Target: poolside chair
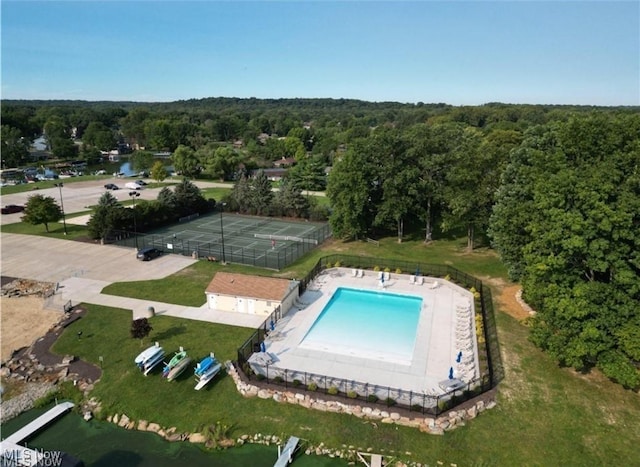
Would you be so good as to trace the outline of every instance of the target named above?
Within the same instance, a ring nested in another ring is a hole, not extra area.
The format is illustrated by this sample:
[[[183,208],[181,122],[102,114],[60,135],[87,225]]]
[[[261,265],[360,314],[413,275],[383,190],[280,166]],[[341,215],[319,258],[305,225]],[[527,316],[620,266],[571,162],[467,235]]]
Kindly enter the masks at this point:
[[[379,271],[378,274],[378,279],[381,280],[384,278],[384,274],[383,271]]]
[[[365,274],[364,275],[364,270],[362,269],[361,268],[358,272],[358,277],[363,278]]]
[[[439,283],[438,281],[434,281],[430,288],[433,289],[437,288],[439,287]]]
[[[424,281],[424,277],[422,276],[418,276],[417,279],[417,285],[423,285]]]
[[[411,275],[409,281],[410,284],[413,285],[416,283],[416,277],[415,275]]]
[[[359,275],[359,271],[355,269],[352,269],[352,276],[354,277],[358,277]]]
[[[390,273],[385,271],[383,275],[385,281],[389,281],[390,279]]]

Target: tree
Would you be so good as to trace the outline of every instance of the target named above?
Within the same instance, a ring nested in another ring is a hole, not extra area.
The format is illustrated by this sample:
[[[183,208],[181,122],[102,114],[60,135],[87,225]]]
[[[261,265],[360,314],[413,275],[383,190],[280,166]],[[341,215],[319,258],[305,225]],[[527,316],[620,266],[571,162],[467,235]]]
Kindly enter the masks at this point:
[[[152,179],[159,183],[165,180],[168,176],[167,171],[164,165],[161,161],[156,161],[153,165],[151,169],[151,173],[150,174]]]
[[[94,239],[99,239],[106,240],[114,230],[121,228],[125,228],[128,223],[127,214],[133,217],[133,213],[123,207],[118,202],[111,192],[107,191],[100,198],[87,224],[87,228],[90,236]]]
[[[295,184],[291,182],[289,178],[284,178],[281,183],[279,191],[275,194],[273,202],[275,209],[280,212],[278,214],[289,217],[307,217],[309,213],[310,203],[299,188]]]
[[[243,174],[239,180],[234,185],[230,198],[230,199],[234,205],[229,206],[230,210],[236,208],[239,212],[244,213],[248,212],[251,206],[251,187],[249,181],[245,175]]]
[[[34,225],[44,224],[47,233],[49,233],[49,223],[59,221],[62,217],[63,213],[60,207],[54,199],[54,198],[38,194],[30,197],[29,198],[25,206],[25,213],[22,217],[22,221]]]
[[[99,150],[108,151],[114,148],[118,143],[112,130],[103,123],[94,121],[88,124],[88,125],[82,136],[82,142],[87,145],[98,148]]]
[[[572,117],[565,122],[555,122],[529,131],[521,148],[512,154],[491,220],[491,232],[496,246],[512,272],[521,278],[525,299],[538,311],[531,323],[531,340],[563,364],[584,371],[597,366],[610,378],[629,388],[640,388],[640,371],[637,367],[638,349],[634,324],[640,322],[640,239],[637,234],[640,224],[640,175],[637,169],[640,158],[640,115],[593,115]]]
[[[323,191],[326,187],[326,181],[325,166],[321,156],[305,156],[293,167],[287,173],[287,177],[298,187],[302,190],[313,191]]]
[[[198,151],[199,158],[203,164],[205,172],[222,181],[231,179],[236,171],[240,160],[239,154],[234,150],[228,146],[221,146],[213,149],[210,145]]]
[[[141,172],[148,171],[152,167],[153,161],[153,154],[148,151],[135,151],[131,156],[130,160],[132,165],[133,170],[137,172]]]
[[[153,328],[149,323],[147,318],[139,318],[132,321],[130,332],[132,338],[140,339],[141,344],[143,339],[149,335]]]
[[[341,159],[335,163],[328,179],[326,194],[330,200],[333,210],[329,219],[334,235],[339,238],[348,239],[353,238],[357,239],[365,236],[372,224],[375,213],[375,208],[378,197],[379,175],[376,165],[369,156],[370,153],[367,140],[357,140]]]
[[[1,125],[1,134],[2,148],[0,152],[2,159],[2,169],[22,166],[29,154],[29,147],[30,143],[29,139],[23,137],[19,129],[5,125]]]
[[[174,188],[174,195],[176,208],[180,216],[189,215],[195,213],[203,213],[207,211],[208,204],[198,187],[187,179],[185,178]]]
[[[382,195],[374,221],[375,225],[384,227],[389,224],[395,225],[398,243],[402,242],[404,234],[404,220],[410,215],[416,202],[418,191],[419,170],[415,161],[411,159],[404,142],[396,131],[384,131],[374,136],[376,150],[380,152],[375,158],[380,161],[380,182],[382,190]]]
[[[172,156],[173,163],[176,170],[177,171],[186,177],[195,177],[200,171],[200,163],[194,151],[190,148],[181,144],[175,151]]]
[[[273,194],[271,182],[269,180],[263,170],[259,170],[251,183],[251,206],[257,215],[268,215],[273,198]]]

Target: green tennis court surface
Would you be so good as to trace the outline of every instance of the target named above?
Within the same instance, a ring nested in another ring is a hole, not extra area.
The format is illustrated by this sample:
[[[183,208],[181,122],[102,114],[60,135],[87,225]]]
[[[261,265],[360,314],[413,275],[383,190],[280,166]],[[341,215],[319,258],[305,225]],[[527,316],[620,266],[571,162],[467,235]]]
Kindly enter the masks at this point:
[[[180,223],[142,234],[137,233],[137,248],[152,246],[167,252],[187,255],[217,261],[233,262],[276,269],[281,269],[321,243],[331,235],[328,224],[303,221],[287,221],[278,219],[230,214],[213,213],[200,216],[191,216],[181,219]],[[132,232],[118,232],[116,244],[132,247],[136,247],[136,235]]]

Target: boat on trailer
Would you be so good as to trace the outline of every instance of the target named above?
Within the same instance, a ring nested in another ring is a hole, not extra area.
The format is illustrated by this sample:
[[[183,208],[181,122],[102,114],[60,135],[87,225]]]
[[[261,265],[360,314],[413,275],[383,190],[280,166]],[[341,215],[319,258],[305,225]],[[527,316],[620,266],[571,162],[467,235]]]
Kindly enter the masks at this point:
[[[219,373],[222,368],[222,364],[216,360],[213,351],[209,356],[200,361],[195,368],[194,372],[197,382],[194,390],[200,390],[214,378]]]

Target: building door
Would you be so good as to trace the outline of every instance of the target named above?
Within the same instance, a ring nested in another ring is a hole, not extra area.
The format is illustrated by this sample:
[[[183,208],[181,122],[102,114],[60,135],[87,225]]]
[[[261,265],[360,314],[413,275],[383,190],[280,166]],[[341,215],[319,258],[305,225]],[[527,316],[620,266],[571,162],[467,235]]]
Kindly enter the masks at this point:
[[[236,304],[236,311],[240,313],[246,313],[246,306],[244,298],[237,297]]]
[[[217,295],[212,294],[210,295],[209,296],[209,309],[216,310],[217,308]]]
[[[253,299],[248,299],[248,313],[251,314],[255,314],[255,300]]]

